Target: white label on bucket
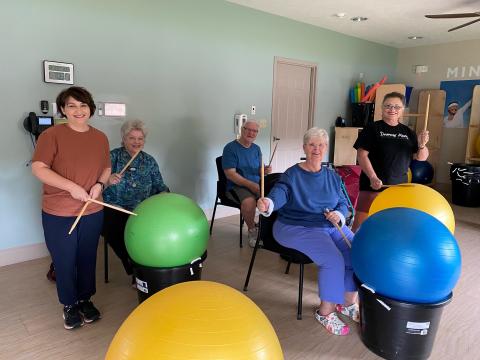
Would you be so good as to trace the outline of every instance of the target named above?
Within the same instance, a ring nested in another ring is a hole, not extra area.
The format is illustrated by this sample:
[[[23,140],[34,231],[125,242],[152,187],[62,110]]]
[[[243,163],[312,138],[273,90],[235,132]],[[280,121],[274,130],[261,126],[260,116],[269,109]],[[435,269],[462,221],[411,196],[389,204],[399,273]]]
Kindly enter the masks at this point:
[[[148,294],[148,283],[137,278],[136,279],[136,285],[137,289],[143,292]]]
[[[407,327],[406,325],[407,331],[405,332],[409,334],[420,335],[427,335],[430,324],[430,322],[407,322]]]
[[[412,329],[429,329],[430,323],[431,322],[412,322],[408,321],[406,327]]]

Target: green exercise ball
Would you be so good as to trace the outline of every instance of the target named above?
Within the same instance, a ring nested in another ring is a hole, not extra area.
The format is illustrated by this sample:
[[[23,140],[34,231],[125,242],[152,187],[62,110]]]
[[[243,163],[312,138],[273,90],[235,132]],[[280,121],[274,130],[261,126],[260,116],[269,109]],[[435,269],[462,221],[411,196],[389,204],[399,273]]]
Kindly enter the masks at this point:
[[[164,193],[150,197],[139,204],[134,211],[138,216],[130,216],[127,222],[125,230],[125,241],[127,250],[133,261],[140,265],[154,267],[174,267],[187,264],[199,257],[206,251],[209,234],[208,221],[201,208],[188,197],[173,193]]]

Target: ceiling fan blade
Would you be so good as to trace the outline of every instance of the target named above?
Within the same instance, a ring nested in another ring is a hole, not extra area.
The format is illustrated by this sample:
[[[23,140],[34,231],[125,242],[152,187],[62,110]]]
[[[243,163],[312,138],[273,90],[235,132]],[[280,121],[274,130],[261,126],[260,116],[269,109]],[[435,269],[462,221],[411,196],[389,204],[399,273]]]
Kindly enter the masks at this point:
[[[472,24],[480,21],[480,17],[479,19],[474,20],[458,26],[450,29],[447,31],[449,32],[465,27]]]
[[[472,13],[467,13],[449,14],[445,14],[429,15],[425,15],[426,18],[436,19],[453,18],[461,18],[476,17],[480,17],[480,12],[474,12]]]

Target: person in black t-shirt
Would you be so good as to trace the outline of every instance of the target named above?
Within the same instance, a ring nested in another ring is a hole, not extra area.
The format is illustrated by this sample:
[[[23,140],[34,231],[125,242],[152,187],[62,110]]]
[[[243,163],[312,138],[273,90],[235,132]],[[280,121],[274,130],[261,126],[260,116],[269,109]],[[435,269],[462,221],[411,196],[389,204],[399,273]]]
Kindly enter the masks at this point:
[[[382,119],[371,124],[361,131],[354,147],[357,151],[357,158],[362,170],[360,178],[360,193],[357,205],[353,231],[357,230],[361,223],[367,218],[370,205],[382,189],[382,185],[394,185],[407,182],[407,172],[412,158],[417,160],[424,161],[428,158],[429,152],[426,146],[429,139],[429,134],[427,130],[421,131],[418,135],[407,126],[400,123],[404,108],[404,94],[393,92],[385,95],[382,105]]]

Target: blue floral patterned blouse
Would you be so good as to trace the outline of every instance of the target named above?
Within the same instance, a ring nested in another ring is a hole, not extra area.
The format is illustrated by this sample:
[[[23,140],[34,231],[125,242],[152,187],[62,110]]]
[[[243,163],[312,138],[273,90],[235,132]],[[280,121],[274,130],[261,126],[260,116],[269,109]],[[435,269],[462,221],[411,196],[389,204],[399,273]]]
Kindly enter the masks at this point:
[[[103,193],[103,197],[104,201],[110,204],[117,205],[129,210],[133,210],[140,202],[151,196],[167,190],[168,188],[164,183],[157,163],[153,157],[145,152],[141,151],[123,174],[122,180],[118,184],[109,186]],[[124,147],[112,149],[110,153],[112,169],[112,173],[119,173],[129,161],[131,157]]]

